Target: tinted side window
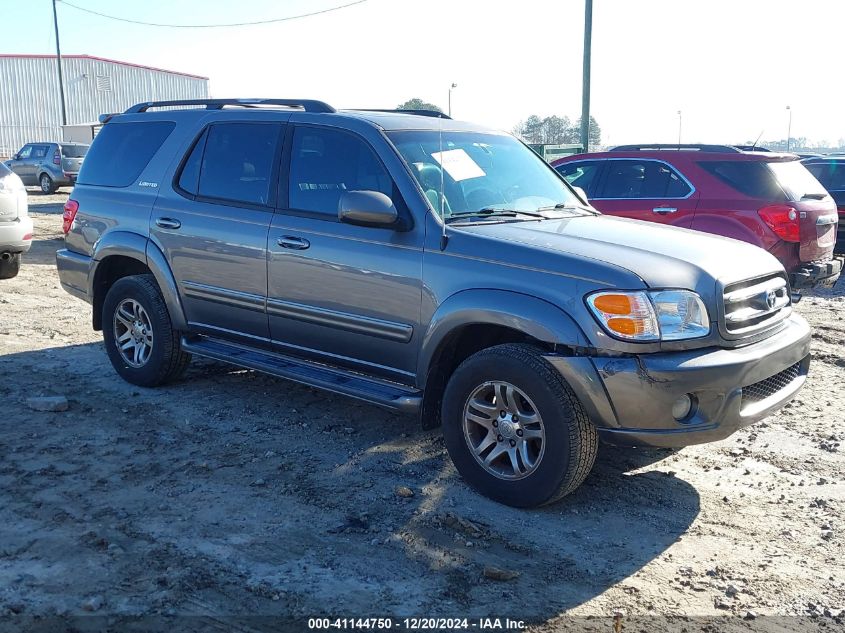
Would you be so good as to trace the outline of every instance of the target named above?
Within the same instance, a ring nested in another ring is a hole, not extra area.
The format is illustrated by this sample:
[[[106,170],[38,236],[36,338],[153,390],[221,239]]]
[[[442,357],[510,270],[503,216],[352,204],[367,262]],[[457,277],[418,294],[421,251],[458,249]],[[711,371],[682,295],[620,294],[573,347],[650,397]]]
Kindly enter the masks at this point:
[[[590,196],[594,195],[597,184],[597,177],[601,170],[602,163],[598,161],[579,161],[559,165],[555,168],[571,185],[581,187]]]
[[[267,205],[270,201],[270,185],[277,154],[280,126],[275,124],[251,123],[220,123],[209,126],[199,177],[198,196],[257,205]]]
[[[601,198],[623,199],[640,198],[645,183],[646,165],[644,161],[624,160],[610,160],[608,166],[608,171],[603,189],[601,193]]]
[[[763,162],[740,161],[705,161],[699,163],[701,167],[735,190],[750,197],[759,198],[775,201],[786,201],[787,197],[777,181],[774,175]]]
[[[49,147],[50,146],[44,145],[37,145],[33,146],[31,158],[36,159],[42,159],[46,157]]]
[[[681,198],[690,194],[692,189],[676,170],[663,162],[644,160],[611,160],[609,166],[608,174],[600,197],[606,198],[629,199]]]
[[[19,153],[19,160],[28,159],[31,155],[33,149],[31,145],[25,145]]]
[[[647,164],[647,170],[644,197],[649,198],[682,198],[690,194],[692,190],[688,183],[682,178],[676,170],[666,164],[658,162],[652,162]]]
[[[318,212],[337,217],[339,198],[344,191],[361,190],[378,191],[392,197],[393,187],[391,178],[373,151],[364,141],[353,135],[339,131],[322,128],[297,127],[294,133],[291,156],[289,184],[289,205],[291,209]]]
[[[175,127],[175,123],[167,121],[146,121],[126,123],[111,122],[103,126],[97,135],[82,165],[78,180],[82,184],[88,184],[112,187],[126,187],[134,182]]]
[[[845,190],[845,163],[830,161],[824,163],[806,164],[806,168],[815,176],[828,191],[838,191]]]
[[[178,182],[178,187],[188,194],[195,196],[198,192],[198,188],[201,165],[207,137],[207,130],[205,130],[193,146],[183,166]]]

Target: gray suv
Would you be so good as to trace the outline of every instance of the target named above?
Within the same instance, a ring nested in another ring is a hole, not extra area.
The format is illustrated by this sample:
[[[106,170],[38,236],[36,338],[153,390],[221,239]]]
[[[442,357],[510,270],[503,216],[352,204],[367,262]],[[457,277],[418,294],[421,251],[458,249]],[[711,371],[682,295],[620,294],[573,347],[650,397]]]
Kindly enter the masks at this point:
[[[9,160],[5,163],[12,171],[18,175],[26,186],[39,186],[43,193],[52,195],[60,186],[70,186],[75,183],[84,158],[90,145],[75,143],[37,142],[39,143],[28,143]]]
[[[720,439],[772,413],[795,396],[808,376],[811,330],[793,310],[786,272],[771,254],[742,242],[678,228],[600,215],[534,152],[509,135],[426,112],[337,110],[319,101],[273,99],[142,103],[107,121],[92,146],[65,211],[66,248],[56,253],[62,287],[93,305],[93,328],[103,331],[106,351],[117,372],[130,383],[151,387],[177,378],[194,354],[236,364],[418,416],[425,428],[442,426],[448,451],[461,475],[480,492],[506,504],[529,507],[553,501],[575,490],[591,470],[600,437],[617,444],[675,447]]]

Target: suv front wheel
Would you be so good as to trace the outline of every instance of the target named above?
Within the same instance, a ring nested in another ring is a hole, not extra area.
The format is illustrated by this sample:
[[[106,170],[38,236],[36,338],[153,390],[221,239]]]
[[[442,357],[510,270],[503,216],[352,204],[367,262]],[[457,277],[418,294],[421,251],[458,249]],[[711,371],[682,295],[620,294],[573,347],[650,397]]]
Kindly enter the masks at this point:
[[[115,282],[106,295],[103,307],[103,332],[106,349],[110,360],[116,371],[128,382],[145,387],[154,387],[177,378],[184,370],[190,361],[190,355],[181,350],[178,332],[173,329],[165,303],[154,277],[147,274],[124,277]]]
[[[531,507],[553,502],[575,490],[591,470],[597,452],[598,436],[580,402],[562,377],[541,355],[540,351],[529,345],[507,344],[482,350],[465,360],[452,375],[444,393],[442,416],[447,449],[456,467],[465,480],[479,492],[497,501],[516,507]]]

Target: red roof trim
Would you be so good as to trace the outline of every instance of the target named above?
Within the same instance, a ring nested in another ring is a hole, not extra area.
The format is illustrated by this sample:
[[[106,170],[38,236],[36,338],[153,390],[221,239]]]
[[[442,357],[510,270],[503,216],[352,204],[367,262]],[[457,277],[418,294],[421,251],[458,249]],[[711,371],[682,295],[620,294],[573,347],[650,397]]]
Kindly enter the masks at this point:
[[[143,65],[120,61],[96,56],[84,55],[62,55],[62,59],[86,59],[125,66],[178,75],[208,81],[208,77],[182,72],[169,70]],[[39,59],[44,58],[55,59],[57,55],[43,54],[0,54],[0,58],[34,58]]]

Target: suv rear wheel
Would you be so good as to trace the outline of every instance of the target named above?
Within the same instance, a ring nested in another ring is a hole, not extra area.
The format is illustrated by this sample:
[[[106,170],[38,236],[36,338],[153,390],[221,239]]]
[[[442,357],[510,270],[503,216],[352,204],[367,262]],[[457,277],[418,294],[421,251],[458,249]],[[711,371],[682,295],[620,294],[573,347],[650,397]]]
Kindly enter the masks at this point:
[[[598,442],[597,432],[571,388],[535,347],[518,344],[506,344],[482,350],[464,361],[451,377],[444,395],[442,416],[446,446],[455,466],[467,482],[484,495],[511,506],[530,507],[551,503],[575,490],[587,476],[595,460]]]
[[[49,195],[55,193],[57,189],[53,180],[48,174],[44,173],[39,177],[39,183],[42,193]]]
[[[164,300],[153,275],[145,274],[121,278],[108,290],[103,307],[103,331],[106,348],[109,358],[116,371],[128,382],[141,386],[154,387],[177,378],[184,370],[190,361],[190,355],[181,350],[178,332],[173,329]]]

